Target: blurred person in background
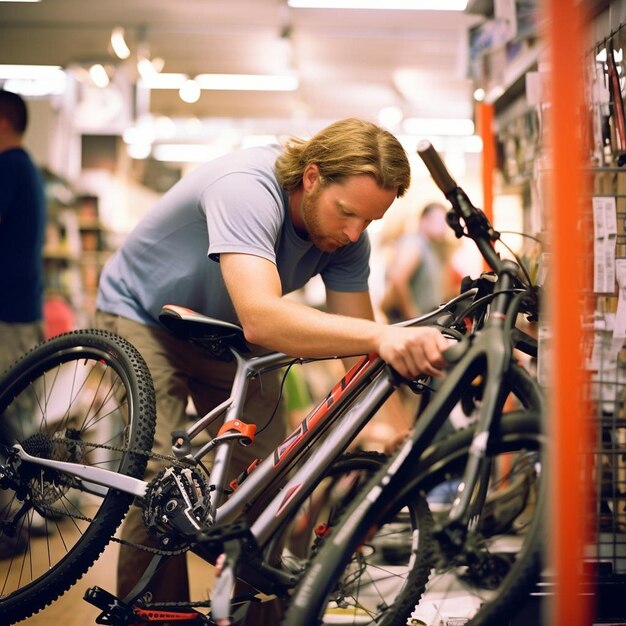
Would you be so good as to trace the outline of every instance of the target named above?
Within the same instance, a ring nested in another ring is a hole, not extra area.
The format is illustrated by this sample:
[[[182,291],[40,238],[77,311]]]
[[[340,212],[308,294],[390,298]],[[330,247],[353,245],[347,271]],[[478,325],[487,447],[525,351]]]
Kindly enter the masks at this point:
[[[16,359],[43,339],[43,248],[46,218],[46,203],[43,179],[39,169],[23,146],[23,138],[28,122],[28,114],[26,104],[20,95],[0,89],[0,336],[0,372],[4,371]]]
[[[395,243],[390,262],[387,267],[385,291],[381,303],[381,308],[391,324],[427,313],[436,308],[451,296],[452,270],[450,263],[450,247],[448,241],[450,230],[446,222],[446,208],[440,203],[429,203],[422,210],[418,220],[418,226],[414,231],[401,234]]]
[[[0,377],[19,357],[43,340],[43,248],[46,219],[46,201],[43,180],[39,169],[23,146],[23,139],[28,123],[27,103],[18,94],[0,89]],[[21,406],[18,414],[6,411],[0,426],[0,443],[12,440],[12,433],[23,438],[29,435],[31,430],[28,416],[33,414],[33,407]],[[25,543],[19,535],[12,539],[0,534],[0,559],[25,548]],[[0,491],[0,507],[8,506],[4,492]]]

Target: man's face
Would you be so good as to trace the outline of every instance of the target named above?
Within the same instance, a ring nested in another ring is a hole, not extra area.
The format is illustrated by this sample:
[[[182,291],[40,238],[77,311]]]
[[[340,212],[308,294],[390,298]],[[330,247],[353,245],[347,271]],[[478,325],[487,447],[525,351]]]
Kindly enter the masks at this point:
[[[305,190],[302,202],[302,218],[311,241],[321,251],[332,252],[349,243],[357,241],[364,230],[374,220],[381,219],[396,197],[396,190],[381,189],[370,175],[355,175],[347,178],[340,183],[330,183],[322,186],[320,178],[309,191]]]

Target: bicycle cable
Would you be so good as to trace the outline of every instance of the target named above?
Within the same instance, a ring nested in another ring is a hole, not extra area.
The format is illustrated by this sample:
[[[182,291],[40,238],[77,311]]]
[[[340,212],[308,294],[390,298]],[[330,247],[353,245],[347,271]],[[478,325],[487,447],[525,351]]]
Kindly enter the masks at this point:
[[[283,374],[279,389],[277,400],[273,410],[270,416],[266,422],[262,427],[257,430],[256,435],[260,435],[272,422],[276,416],[279,407],[282,399],[284,386],[286,381],[287,375],[291,368],[298,360],[294,360],[287,365]]]
[[[521,269],[527,281],[528,287],[533,288],[534,284],[526,267],[517,253],[499,236],[498,240],[511,254]],[[543,246],[543,242],[539,238],[525,233],[513,231],[499,231],[500,234],[511,234],[529,238]]]

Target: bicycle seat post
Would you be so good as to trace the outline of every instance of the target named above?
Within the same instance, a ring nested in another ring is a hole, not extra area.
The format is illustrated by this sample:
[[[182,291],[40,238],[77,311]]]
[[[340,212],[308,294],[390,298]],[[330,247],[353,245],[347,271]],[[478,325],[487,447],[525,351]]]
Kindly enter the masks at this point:
[[[250,378],[255,371],[250,359],[243,358],[236,350],[230,349],[236,361],[236,368],[228,406],[224,414],[223,423],[233,420],[242,418],[243,408]],[[235,439],[227,439],[216,446],[211,472],[211,483],[213,487],[211,501],[211,515],[215,516],[216,511],[223,501],[225,494],[225,487],[228,481],[227,471],[230,466],[230,460]],[[205,453],[205,449],[210,449],[212,442],[208,442],[198,453],[198,459]]]

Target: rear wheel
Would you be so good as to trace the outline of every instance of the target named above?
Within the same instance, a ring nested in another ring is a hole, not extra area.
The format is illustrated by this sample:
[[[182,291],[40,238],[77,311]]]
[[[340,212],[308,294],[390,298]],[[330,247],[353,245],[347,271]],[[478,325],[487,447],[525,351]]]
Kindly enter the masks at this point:
[[[0,383],[0,418],[3,433],[0,442],[0,539],[4,550],[0,562],[0,615],[11,624],[26,618],[59,597],[85,573],[106,546],[131,504],[131,495],[96,485],[35,463],[21,462],[13,445],[20,444],[25,452],[33,456],[103,468],[132,477],[142,478],[154,436],[155,418],[154,391],[149,371],[138,351],[128,342],[114,334],[98,330],[84,330],[58,336],[36,347],[8,370]]]

